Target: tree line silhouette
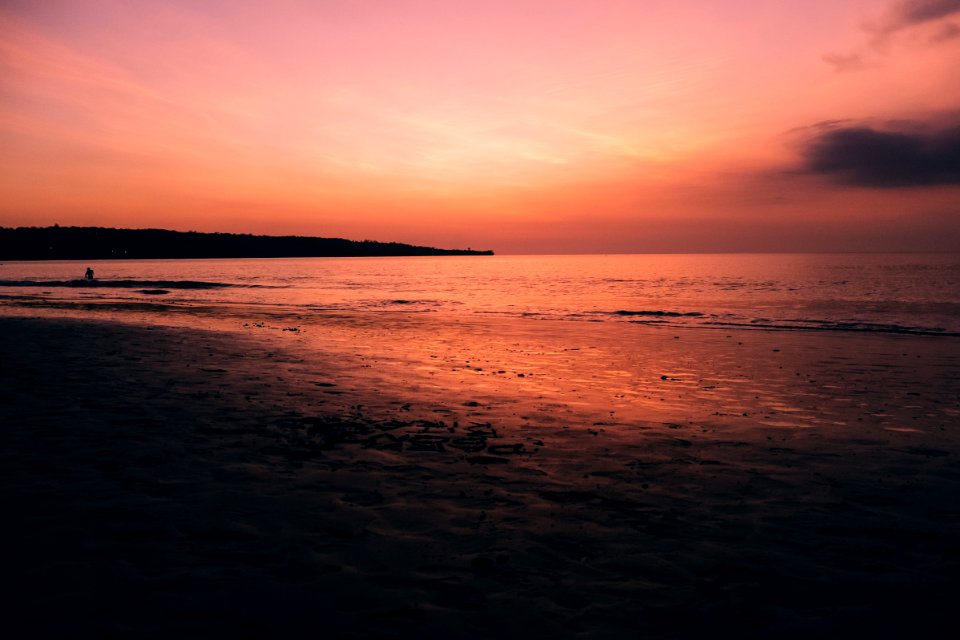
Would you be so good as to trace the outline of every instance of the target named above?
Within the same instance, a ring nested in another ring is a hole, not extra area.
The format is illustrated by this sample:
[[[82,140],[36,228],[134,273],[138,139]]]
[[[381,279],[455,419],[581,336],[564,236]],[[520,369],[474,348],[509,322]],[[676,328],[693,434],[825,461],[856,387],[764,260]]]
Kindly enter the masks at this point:
[[[0,228],[0,260],[66,260],[179,258],[249,258],[304,257],[357,257],[455,255],[493,255],[493,251],[482,251],[425,247],[393,242],[355,241],[339,238],[292,236],[271,236],[223,233],[182,232],[158,229],[124,229],[97,227],[54,227],[34,227]]]

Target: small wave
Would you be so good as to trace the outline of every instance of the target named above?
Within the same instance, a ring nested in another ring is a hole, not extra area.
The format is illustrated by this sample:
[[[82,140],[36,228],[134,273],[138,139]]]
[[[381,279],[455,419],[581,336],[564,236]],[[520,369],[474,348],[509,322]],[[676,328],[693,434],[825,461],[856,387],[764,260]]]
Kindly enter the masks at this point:
[[[705,322],[704,325],[719,327],[742,328],[753,328],[775,330],[852,332],[867,333],[883,333],[909,335],[940,336],[960,337],[960,332],[948,331],[942,328],[920,327],[903,325],[857,322],[805,321],[801,324],[793,324],[785,322],[768,321],[764,319],[747,322],[723,322],[719,321]]]
[[[619,316],[638,316],[661,317],[702,317],[704,314],[700,312],[681,312],[658,310],[619,310],[610,313]]]
[[[407,307],[423,307],[427,306],[432,307],[436,307],[442,304],[440,301],[428,299],[414,299],[396,298],[390,299],[369,301],[368,305],[375,307],[392,307],[396,306]]]
[[[856,321],[835,321],[797,318],[784,320],[776,324],[796,323],[799,327],[818,330],[880,332],[889,333],[903,333],[929,335],[957,335],[941,327],[919,326],[902,325],[893,323],[879,323]]]
[[[62,287],[79,288],[123,288],[146,289],[214,289],[234,287],[253,288],[260,288],[264,285],[239,285],[224,283],[196,281],[111,280],[90,280],[79,279],[63,281],[22,280],[0,280],[0,287],[33,287],[56,288]]]

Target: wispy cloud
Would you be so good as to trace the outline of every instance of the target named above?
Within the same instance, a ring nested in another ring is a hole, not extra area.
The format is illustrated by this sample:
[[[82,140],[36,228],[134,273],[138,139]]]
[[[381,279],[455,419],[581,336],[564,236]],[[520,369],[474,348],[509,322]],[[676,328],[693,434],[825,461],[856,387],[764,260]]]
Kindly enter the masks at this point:
[[[884,37],[907,28],[935,21],[960,13],[960,0],[902,0],[889,8],[883,17],[877,21],[865,25],[865,30],[873,33],[878,37]]]
[[[822,55],[822,58],[825,62],[833,67],[838,71],[849,71],[862,69],[873,65],[865,60],[863,55],[859,53],[845,54],[830,53]]]
[[[931,42],[938,43],[960,37],[960,26],[953,23],[944,23],[931,37]]]
[[[920,36],[918,40],[925,45],[938,45],[960,36],[960,26],[949,20],[960,15],[960,0],[901,0],[892,4],[877,17],[862,25],[862,30],[868,35],[868,39],[856,49],[848,53],[831,52],[822,56],[823,60],[839,72],[854,71],[878,65],[878,60],[885,54],[892,39],[902,32],[919,30]]]

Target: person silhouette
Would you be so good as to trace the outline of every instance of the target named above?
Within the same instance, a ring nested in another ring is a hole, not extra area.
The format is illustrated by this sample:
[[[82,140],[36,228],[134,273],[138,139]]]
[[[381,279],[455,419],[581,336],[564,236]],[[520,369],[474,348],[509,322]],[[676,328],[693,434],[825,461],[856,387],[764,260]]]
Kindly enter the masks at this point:
[[[94,272],[91,267],[90,269],[89,266],[86,270],[85,275],[85,279],[88,280],[93,280],[94,278]]]

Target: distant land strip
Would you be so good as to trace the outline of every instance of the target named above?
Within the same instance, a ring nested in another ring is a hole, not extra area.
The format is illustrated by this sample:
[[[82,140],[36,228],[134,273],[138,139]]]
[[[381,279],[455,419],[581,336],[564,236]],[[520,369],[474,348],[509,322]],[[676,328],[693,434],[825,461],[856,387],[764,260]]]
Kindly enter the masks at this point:
[[[452,255],[494,255],[492,250],[443,249],[392,242],[358,241],[336,238],[293,236],[274,236],[222,233],[182,232],[158,229],[125,229],[94,227],[55,227],[0,227],[0,260],[58,260],[236,258],[421,256]]]

